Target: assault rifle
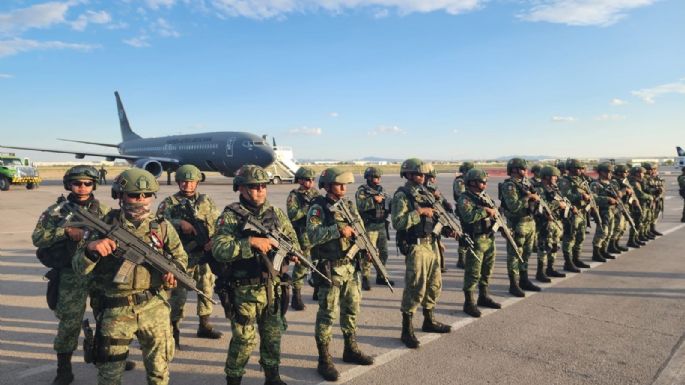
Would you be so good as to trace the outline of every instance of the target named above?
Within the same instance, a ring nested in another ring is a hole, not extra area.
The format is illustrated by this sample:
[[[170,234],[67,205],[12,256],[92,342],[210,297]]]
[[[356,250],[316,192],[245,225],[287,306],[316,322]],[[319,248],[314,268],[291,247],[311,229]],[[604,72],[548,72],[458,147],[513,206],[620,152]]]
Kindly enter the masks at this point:
[[[299,245],[297,241],[291,240],[288,236],[277,229],[271,230],[266,227],[262,222],[255,218],[252,214],[236,205],[229,205],[228,208],[244,221],[243,227],[243,231],[254,233],[271,241],[276,251],[270,263],[270,268],[279,275],[284,261],[289,257],[294,256],[298,258],[299,262],[303,264],[313,272],[318,274],[325,280],[332,284],[331,280],[327,277],[313,265],[296,245]]]
[[[595,199],[592,191],[589,186],[589,184],[586,180],[582,179],[584,181],[580,184],[586,189],[588,197],[590,197],[589,202],[585,207],[585,211],[590,213],[598,227],[602,227],[602,221],[598,205]],[[588,226],[589,228],[589,221]]]
[[[122,264],[114,277],[113,282],[120,284],[127,283],[131,278],[135,266],[146,264],[163,274],[171,273],[180,285],[195,292],[215,304],[218,302],[207,296],[195,285],[195,279],[182,270],[168,257],[164,255],[148,244],[145,240],[141,239],[121,226],[114,224],[108,224],[93,214],[72,203],[63,202],[60,209],[66,210],[67,214],[62,225],[73,227],[83,227],[96,232],[116,242],[117,246],[112,255],[123,260]]]
[[[606,190],[609,196],[618,202],[616,204],[619,209],[628,222],[631,228],[635,231],[637,231],[636,225],[632,217],[623,203],[619,193],[615,190],[614,186],[609,183]]]
[[[209,230],[204,222],[197,219],[197,211],[192,202],[188,199],[185,198],[180,201],[181,207],[184,213],[185,220],[189,222],[193,227],[195,231],[195,235],[191,241],[187,245],[186,251],[190,253],[199,250],[204,251],[204,246],[210,242]],[[180,234],[183,239],[185,234]]]
[[[377,271],[391,291],[391,292],[395,292],[390,282],[388,272],[380,259],[379,252],[368,236],[359,217],[355,215],[351,212],[344,199],[340,199],[330,207],[330,211],[340,213],[343,217],[353,229],[354,235],[354,244],[348,252],[348,255],[355,255],[358,251],[363,250],[369,255],[372,263]]]
[[[482,203],[487,207],[496,209],[496,216],[494,217],[495,223],[491,231],[497,231],[499,230],[506,240],[509,245],[514,251],[517,258],[523,265],[524,262],[519,247],[516,242],[511,231],[508,227],[503,217],[496,204],[490,197],[483,193],[484,194],[479,194]]]
[[[424,185],[418,185],[419,191],[424,197],[436,214],[433,218],[437,219],[438,223],[433,230],[434,235],[438,236],[443,228],[451,228],[456,234],[456,239],[463,239],[463,241],[466,245],[468,250],[472,252],[475,256],[475,244],[469,235],[464,233],[460,222],[453,213],[449,212],[445,208]]]
[[[550,223],[553,223],[559,230],[563,232],[563,230],[558,224],[555,220],[557,217],[554,213],[549,206],[540,195],[532,184],[531,184],[529,179],[523,177],[522,184],[527,190],[528,194],[538,195],[539,198],[537,202],[535,202],[537,206],[536,210],[538,214],[541,214],[550,219],[551,219]]]

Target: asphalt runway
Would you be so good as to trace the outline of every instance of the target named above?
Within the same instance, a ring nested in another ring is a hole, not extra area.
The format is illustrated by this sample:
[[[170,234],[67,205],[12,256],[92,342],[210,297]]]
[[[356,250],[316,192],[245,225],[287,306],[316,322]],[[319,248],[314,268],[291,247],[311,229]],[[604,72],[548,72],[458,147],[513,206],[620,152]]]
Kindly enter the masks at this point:
[[[593,263],[592,269],[544,284],[542,292],[518,300],[509,295],[504,240],[497,236],[498,251],[491,292],[505,306],[501,311],[484,311],[484,318],[474,319],[462,313],[463,295],[461,290],[463,271],[456,268],[456,242],[446,241],[448,270],[443,276],[443,292],[436,311],[439,320],[453,325],[452,333],[445,335],[420,333],[422,317],[419,313],[413,320],[423,347],[414,352],[400,343],[401,317],[399,307],[403,285],[404,265],[391,237],[388,268],[396,283],[395,294],[381,286],[374,286],[371,292],[364,292],[357,339],[364,351],[376,357],[376,364],[368,368],[342,363],[343,337],[336,322],[331,352],[342,377],[338,383],[363,384],[659,384],[685,384],[685,353],[682,347],[685,336],[685,225],[679,222],[683,203],[677,192],[675,177],[666,176],[668,193],[664,218],[659,220],[658,229],[666,234],[642,248],[634,249],[605,264]],[[53,379],[56,366],[52,345],[57,323],[44,298],[46,283],[42,277],[47,270],[35,257],[30,235],[41,212],[64,192],[60,181],[45,181],[39,190],[28,191],[14,186],[9,192],[0,192],[0,384],[47,384]],[[225,384],[223,369],[230,337],[230,327],[220,306],[215,307],[212,322],[225,334],[221,340],[196,339],[195,295],[190,293],[181,330],[182,350],[177,351],[171,366],[171,384]],[[311,299],[312,288],[304,287],[306,311],[287,313],[288,328],[283,337],[281,375],[288,384],[316,384],[322,381],[316,372],[317,356],[313,335],[316,305]],[[230,186],[230,179],[212,176],[199,189],[211,196],[220,208],[237,199]],[[74,356],[75,384],[95,384],[96,368],[82,361],[81,348]],[[124,384],[146,384],[140,350],[134,340],[130,357],[139,364],[134,371],[125,373]],[[248,365],[243,384],[261,384],[264,380],[258,364],[258,352],[256,348]],[[269,186],[269,201],[284,209],[286,195],[294,185]],[[109,196],[109,186],[99,186],[96,196],[111,207],[117,206]],[[451,197],[452,175],[440,174],[440,189]],[[397,175],[383,177],[385,189],[392,191],[402,182]],[[584,242],[583,259],[589,261],[593,229]],[[496,196],[496,185],[504,178],[494,177],[488,185],[489,194]],[[176,187],[163,185],[157,201],[174,192]],[[356,188],[354,184],[347,193],[352,197]],[[89,309],[86,316],[93,319]]]

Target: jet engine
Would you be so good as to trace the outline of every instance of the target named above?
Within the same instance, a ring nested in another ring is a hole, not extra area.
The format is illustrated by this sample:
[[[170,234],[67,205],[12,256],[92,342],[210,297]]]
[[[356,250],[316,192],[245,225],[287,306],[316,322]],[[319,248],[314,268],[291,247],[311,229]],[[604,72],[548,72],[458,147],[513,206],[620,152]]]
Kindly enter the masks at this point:
[[[151,173],[156,178],[162,174],[163,170],[162,164],[159,161],[150,159],[138,159],[134,164],[135,167],[143,169]]]

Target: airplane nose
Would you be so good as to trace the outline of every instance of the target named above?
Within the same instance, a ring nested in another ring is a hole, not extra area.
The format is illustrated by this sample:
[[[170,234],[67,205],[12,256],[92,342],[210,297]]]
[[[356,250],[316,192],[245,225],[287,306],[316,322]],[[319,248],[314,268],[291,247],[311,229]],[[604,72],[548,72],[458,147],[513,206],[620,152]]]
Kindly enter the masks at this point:
[[[257,156],[259,164],[263,167],[265,167],[269,165],[274,162],[275,158],[275,154],[273,150],[273,149],[267,147],[259,149]]]

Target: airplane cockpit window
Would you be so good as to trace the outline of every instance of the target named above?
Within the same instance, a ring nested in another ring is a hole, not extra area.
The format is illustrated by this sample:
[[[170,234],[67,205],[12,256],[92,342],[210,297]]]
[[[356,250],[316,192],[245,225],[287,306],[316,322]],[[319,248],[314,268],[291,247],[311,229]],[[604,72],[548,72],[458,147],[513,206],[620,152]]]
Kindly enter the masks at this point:
[[[264,141],[258,141],[246,140],[242,142],[242,146],[247,148],[251,148],[257,146],[264,146],[268,144]]]

